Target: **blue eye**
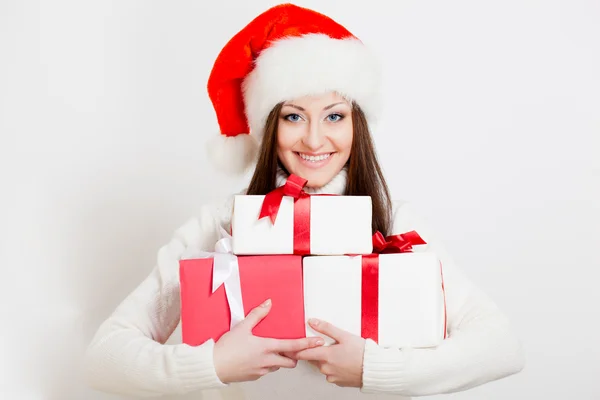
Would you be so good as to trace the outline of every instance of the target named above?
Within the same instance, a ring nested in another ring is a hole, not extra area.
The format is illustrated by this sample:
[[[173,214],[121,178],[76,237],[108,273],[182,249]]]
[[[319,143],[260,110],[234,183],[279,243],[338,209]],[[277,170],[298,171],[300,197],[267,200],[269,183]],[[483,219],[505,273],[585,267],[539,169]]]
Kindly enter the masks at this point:
[[[344,117],[340,114],[336,114],[338,113],[334,114],[331,114],[327,117],[330,122],[336,122],[342,119]]]
[[[291,122],[296,122],[300,120],[300,116],[297,114],[290,114],[286,116],[285,119]]]

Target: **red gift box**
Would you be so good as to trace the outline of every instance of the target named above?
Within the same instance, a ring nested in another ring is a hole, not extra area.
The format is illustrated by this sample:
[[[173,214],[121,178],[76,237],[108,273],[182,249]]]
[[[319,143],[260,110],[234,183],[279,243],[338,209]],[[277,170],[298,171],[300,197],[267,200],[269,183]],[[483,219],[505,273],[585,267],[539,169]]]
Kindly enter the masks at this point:
[[[303,289],[302,257],[295,255],[269,255],[267,256],[236,256],[239,267],[239,284],[241,288],[242,304],[244,316],[267,299],[273,300],[269,314],[254,327],[253,335],[281,339],[292,339],[306,337]],[[182,342],[191,345],[199,345],[212,338],[216,341],[231,328],[231,315],[230,306],[224,285],[220,285],[213,293],[213,258],[180,259],[180,285]]]

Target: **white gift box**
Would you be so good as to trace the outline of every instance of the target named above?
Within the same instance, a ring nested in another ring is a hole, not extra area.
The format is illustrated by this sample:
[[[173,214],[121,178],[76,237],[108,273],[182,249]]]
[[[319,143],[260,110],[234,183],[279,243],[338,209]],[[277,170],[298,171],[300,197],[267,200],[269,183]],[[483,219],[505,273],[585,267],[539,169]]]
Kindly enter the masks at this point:
[[[319,255],[367,254],[372,253],[372,205],[370,196],[324,196],[316,195],[309,198],[310,204],[310,254]],[[232,222],[233,254],[240,255],[294,254],[294,198],[284,195],[274,224],[268,217],[258,220],[265,195],[237,195],[234,199]]]
[[[418,348],[437,347],[445,338],[445,305],[442,274],[440,262],[434,253],[379,254],[378,305],[378,337],[376,341],[380,346],[399,348],[407,347]],[[361,336],[362,286],[362,256],[306,256],[303,261],[305,316],[307,321],[312,317],[327,321],[342,329]],[[306,335],[311,336],[318,335],[324,338],[327,344],[333,343],[333,339],[315,331],[307,325]]]

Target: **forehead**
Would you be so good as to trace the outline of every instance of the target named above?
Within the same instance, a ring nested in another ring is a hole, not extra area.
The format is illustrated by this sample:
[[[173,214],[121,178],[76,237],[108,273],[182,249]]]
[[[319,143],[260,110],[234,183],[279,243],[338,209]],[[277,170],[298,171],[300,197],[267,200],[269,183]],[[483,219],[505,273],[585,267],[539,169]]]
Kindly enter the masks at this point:
[[[315,108],[321,109],[325,107],[334,103],[343,103],[350,106],[350,101],[346,98],[336,92],[328,92],[326,93],[313,95],[309,95],[288,100],[284,102],[284,105],[288,105],[292,104],[306,109]]]

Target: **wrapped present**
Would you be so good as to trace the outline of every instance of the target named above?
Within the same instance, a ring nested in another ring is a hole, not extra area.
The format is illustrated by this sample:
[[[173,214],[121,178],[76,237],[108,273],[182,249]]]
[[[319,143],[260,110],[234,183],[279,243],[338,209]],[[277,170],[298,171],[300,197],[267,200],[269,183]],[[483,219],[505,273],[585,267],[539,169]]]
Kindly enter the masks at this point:
[[[225,333],[242,320],[254,308],[270,298],[272,302],[271,311],[252,331],[257,336],[285,339],[291,339],[305,337],[305,325],[302,282],[302,265],[301,256],[291,255],[249,256],[236,256],[231,253],[231,238],[222,230],[224,237],[217,243],[215,253],[210,253],[191,249],[180,259],[180,289],[182,342],[191,345],[199,345],[212,338],[216,341]]]
[[[273,254],[320,255],[366,254],[372,253],[372,204],[370,196],[309,195],[303,190],[307,180],[291,174],[285,185],[265,195],[235,195],[232,221],[233,253],[239,255]]]
[[[385,238],[379,233],[373,236],[375,254],[350,256],[304,256],[303,265],[305,313],[306,319],[317,318],[327,321],[340,328],[365,338],[371,338],[381,346],[399,348],[406,347],[421,348],[436,347],[446,336],[446,319],[442,267],[435,253],[421,252],[412,252],[412,245],[426,244],[415,231]],[[329,345],[334,340],[312,330],[307,324],[307,335],[321,335]]]

